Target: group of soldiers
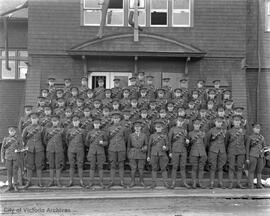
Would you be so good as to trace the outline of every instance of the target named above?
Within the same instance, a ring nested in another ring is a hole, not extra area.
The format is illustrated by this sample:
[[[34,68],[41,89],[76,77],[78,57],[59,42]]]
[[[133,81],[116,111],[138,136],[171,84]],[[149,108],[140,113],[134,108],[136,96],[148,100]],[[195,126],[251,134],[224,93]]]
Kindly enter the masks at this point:
[[[129,86],[122,88],[120,79],[114,79],[114,88],[105,90],[103,78],[98,80],[98,87],[94,89],[89,89],[87,77],[81,77],[81,87],[72,86],[71,79],[64,79],[64,88],[56,88],[54,78],[48,78],[48,88],[41,90],[36,106],[25,105],[25,114],[21,117],[18,127],[12,126],[8,127],[9,135],[4,138],[1,151],[1,160],[6,162],[8,174],[9,190],[14,189],[18,191],[17,183],[18,179],[18,168],[24,166],[27,171],[27,181],[25,188],[30,186],[34,169],[38,178],[38,186],[42,187],[42,172],[45,160],[49,165],[50,181],[48,187],[54,185],[54,173],[56,173],[56,186],[61,186],[61,171],[69,162],[70,179],[68,187],[74,184],[74,174],[77,167],[81,187],[92,188],[97,167],[100,186],[104,188],[103,179],[103,166],[107,160],[110,165],[110,183],[105,187],[109,188],[115,184],[116,168],[119,172],[120,186],[126,187],[124,180],[125,161],[129,162],[131,177],[130,187],[135,186],[135,174],[138,169],[140,186],[146,187],[144,180],[145,167],[147,162],[151,164],[152,180],[151,188],[156,188],[157,172],[161,170],[164,187],[169,188],[175,188],[179,166],[183,185],[187,188],[206,188],[202,183],[205,165],[209,163],[210,179],[210,188],[214,188],[215,173],[218,173],[218,187],[225,188],[223,182],[223,167],[228,164],[229,188],[233,188],[235,173],[237,181],[236,187],[245,188],[241,183],[244,165],[248,164],[249,181],[248,188],[254,188],[253,180],[255,173],[257,178],[257,187],[262,189],[261,175],[265,160],[270,158],[265,153],[268,149],[264,139],[260,132],[262,126],[258,123],[252,124],[252,133],[247,135],[247,122],[243,115],[243,107],[235,107],[232,99],[231,90],[220,88],[220,80],[213,81],[213,87],[206,89],[204,80],[198,80],[195,89],[188,89],[187,79],[180,79],[179,88],[172,89],[169,85],[170,78],[162,78],[162,88],[156,88],[153,82],[154,77],[139,73],[137,77],[131,77]],[[90,161],[90,181],[86,187],[83,181],[83,168],[86,160]],[[188,159],[192,166],[192,186],[186,182],[186,167]],[[170,184],[167,173],[169,160],[172,166]],[[12,185],[12,175],[15,179]]]

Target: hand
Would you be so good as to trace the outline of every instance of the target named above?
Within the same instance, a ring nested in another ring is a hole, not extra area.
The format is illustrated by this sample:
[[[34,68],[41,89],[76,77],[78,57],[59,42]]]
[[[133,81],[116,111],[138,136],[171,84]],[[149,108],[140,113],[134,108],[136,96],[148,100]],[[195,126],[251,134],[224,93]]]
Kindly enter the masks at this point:
[[[150,162],[150,157],[147,157],[147,162]]]
[[[171,154],[170,152],[169,157],[172,158],[172,153]]]
[[[3,157],[1,160],[1,163],[4,163],[5,161],[5,159]]]
[[[162,148],[164,151],[168,148],[166,146],[162,146]]]
[[[103,140],[100,140],[99,143],[101,145],[103,145]]]
[[[186,139],[186,144],[189,144],[190,142],[190,140],[188,139]]]
[[[16,148],[15,151],[15,153],[18,153],[19,152]]]
[[[246,163],[249,164],[251,162],[248,160],[246,160]]]

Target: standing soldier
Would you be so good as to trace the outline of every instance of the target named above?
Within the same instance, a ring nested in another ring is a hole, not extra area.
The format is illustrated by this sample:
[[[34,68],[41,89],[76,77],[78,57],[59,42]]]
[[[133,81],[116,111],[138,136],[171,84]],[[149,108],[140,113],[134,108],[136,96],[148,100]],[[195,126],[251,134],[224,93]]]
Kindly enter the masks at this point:
[[[71,83],[71,79],[69,78],[65,78],[64,81],[64,89],[63,87],[64,95],[65,100],[66,99],[70,97],[71,95],[71,86],[72,88]]]
[[[88,89],[88,78],[84,76],[82,77],[81,78],[81,85],[78,90],[79,90],[79,96],[83,98],[87,97],[86,96],[86,93]]]
[[[180,88],[176,88],[174,91],[174,93],[172,101],[174,102],[175,106],[177,109],[181,107],[186,108],[187,108],[187,101],[185,97],[183,96],[182,91]]]
[[[207,97],[207,95],[205,85],[205,80],[198,80],[197,83],[196,90],[198,90],[199,94],[199,99],[205,104]]]
[[[226,130],[222,129],[223,119],[219,117],[218,116],[215,120],[215,127],[211,129],[210,130],[207,134],[206,137],[208,148],[208,159],[210,166],[210,189],[214,189],[214,183],[215,173],[217,169],[218,171],[218,186],[221,188],[225,188],[223,184],[223,168],[226,163],[227,159],[226,150]]]
[[[155,99],[156,97],[155,92],[156,94],[156,88],[154,84],[153,83],[153,79],[154,77],[150,75],[149,75],[145,78],[147,79],[145,87],[146,88],[148,93],[147,94],[148,98],[151,100]]]
[[[167,135],[169,131],[170,127],[170,122],[168,118],[167,119],[167,114],[165,108],[161,108],[163,109],[160,109],[159,116],[157,119],[157,120],[162,122],[162,133],[163,133]],[[156,124],[152,125],[152,129],[156,126],[154,125]]]
[[[204,131],[200,130],[201,124],[201,120],[198,119],[194,121],[194,130],[191,132],[189,134],[191,148],[190,153],[190,161],[192,165],[192,179],[193,183],[192,188],[196,189],[197,185],[197,180],[196,182],[197,175],[197,171],[198,173],[198,186],[201,188],[205,188],[202,184],[204,169],[204,167],[206,163],[207,158],[206,149],[206,144],[205,135],[206,135]]]
[[[56,88],[56,93],[55,97],[51,100],[51,106],[53,109],[57,107],[57,103],[58,99],[63,98],[64,94],[63,89],[58,88],[57,90]]]
[[[54,115],[51,119],[52,125],[53,126],[45,129],[44,142],[46,145],[46,153],[49,165],[50,173],[50,181],[48,185],[48,187],[49,187],[53,186],[54,180],[54,168],[56,171],[56,178],[57,186],[60,187],[62,186],[60,182],[61,170],[63,166],[64,155],[63,140],[64,129],[60,127],[59,120],[59,116]]]
[[[227,151],[229,167],[229,182],[230,180],[229,188],[232,189],[233,187],[233,181],[235,169],[235,164],[237,167],[237,175],[236,173],[237,179],[237,187],[242,189],[246,188],[241,185],[241,181],[244,163],[245,163],[246,149],[246,131],[242,128],[241,127],[241,117],[239,116],[234,116],[233,119],[233,123],[234,127],[230,129],[227,133],[227,138],[228,146]]]
[[[148,140],[150,136],[151,121],[148,117],[147,109],[146,108],[142,108],[144,109],[141,109],[140,121],[141,125],[141,132],[145,134],[147,137]]]
[[[104,152],[104,147],[108,145],[108,141],[107,139],[106,132],[100,129],[100,119],[96,118],[93,123],[94,124],[94,128],[88,132],[87,137],[86,135],[86,140],[85,144],[89,147],[89,152],[88,150],[87,158],[90,163],[90,181],[88,187],[89,188],[91,188],[94,184],[95,169],[97,164],[99,176],[99,183],[102,188],[104,188],[103,181],[103,166],[106,160],[105,151]]]
[[[104,80],[100,78],[98,81],[98,87],[94,89],[94,97],[97,99],[102,100],[105,96]]]
[[[107,131],[107,129],[111,124],[112,119],[111,121],[110,111],[108,107],[104,107],[103,110],[103,111],[100,121],[101,121],[100,124],[100,128],[105,131]]]
[[[95,118],[100,118],[100,117],[102,114],[102,110],[101,101],[99,99],[95,99],[94,102],[94,106],[92,110],[91,111],[91,116]]]
[[[81,118],[83,117],[84,113],[83,114],[84,106],[84,99],[80,97],[79,96],[76,100],[76,103],[73,107],[73,114],[79,116]]]
[[[30,115],[32,111],[33,107],[32,105],[25,105],[24,108],[24,116],[21,117],[19,121],[18,131],[20,135],[21,134],[25,127],[26,127],[31,124],[31,120]]]
[[[68,130],[66,134],[66,138],[68,149],[68,158],[70,166],[70,181],[67,187],[69,187],[73,186],[73,182],[75,169],[75,163],[77,163],[78,172],[80,181],[80,185],[81,187],[85,187],[84,183],[83,182],[83,174],[84,154],[84,136],[85,130],[79,127],[80,123],[80,120],[78,116],[73,116],[72,121],[73,127]]]
[[[136,77],[132,76],[134,77],[129,78],[130,82],[130,85],[127,87],[130,91],[130,95],[133,99],[134,97],[136,98],[138,97],[138,93],[139,89],[137,85],[136,87]]]
[[[170,101],[167,103],[167,119],[170,121],[170,125],[172,125],[175,120],[177,116],[177,111],[176,111],[174,106],[174,102]]]
[[[184,119],[180,117],[178,117],[176,122],[176,126],[172,128],[169,132],[169,140],[170,146],[169,151],[169,155],[172,159],[172,175],[171,173],[172,183],[171,188],[175,188],[176,182],[177,170],[180,163],[180,169],[181,177],[183,184],[186,188],[190,188],[186,181],[186,173],[187,153],[187,146],[189,142],[187,131],[183,126],[184,126]]]
[[[163,88],[165,92],[164,97],[168,100],[170,100],[172,97],[173,90],[172,89],[169,85],[170,78],[163,78],[162,81],[162,88]]]
[[[32,113],[30,114],[31,120],[31,125],[27,126],[23,131],[22,134],[22,138],[24,143],[27,150],[25,160],[25,166],[27,169],[27,173],[28,181],[26,185],[25,184],[25,188],[28,188],[31,184],[32,174],[33,170],[37,169],[36,170],[37,175],[38,179],[38,185],[39,187],[43,187],[42,182],[42,170],[44,163],[44,142],[43,144],[44,131],[43,127],[38,124],[39,119],[37,113]]]
[[[112,81],[114,81],[114,87],[111,89],[112,93],[112,97],[113,99],[117,99],[120,100],[122,96],[122,88],[120,86],[120,79],[118,78],[116,78]]]
[[[182,90],[182,94],[186,101],[188,100],[189,96],[188,84],[188,80],[185,78],[184,78],[180,80],[180,89]]]
[[[161,108],[165,108],[168,100],[165,98],[165,93],[164,89],[160,88],[157,90],[156,106],[159,111]]]
[[[207,102],[207,111],[206,109],[207,114],[206,114],[208,119],[210,120],[214,120],[217,116],[216,108],[213,101],[211,100]]]
[[[91,115],[91,112],[89,108],[90,107],[85,107],[83,111],[84,115],[81,119],[80,123],[81,123],[80,127],[85,130],[88,131],[93,128],[92,119],[90,113]]]
[[[128,108],[129,108],[131,100],[130,102],[130,89],[126,88],[123,90],[123,97],[120,101],[121,110]]]
[[[206,133],[213,127],[214,127],[214,125],[213,121],[208,118],[207,119],[207,114],[206,109],[202,108],[201,110],[200,108],[199,115],[199,119],[201,120],[201,124],[200,129],[201,130]]]
[[[138,121],[138,119],[140,115],[140,110],[138,106],[138,103],[137,98],[132,98],[131,100],[130,115],[131,113],[130,119],[131,117],[131,121],[135,122],[137,119]]]
[[[246,147],[246,159],[249,166],[248,170],[249,188],[253,189],[254,187],[253,181],[254,177],[255,172],[256,173],[257,179],[257,188],[261,189],[262,188],[263,188],[261,181],[262,169],[263,171],[264,165],[264,151],[267,146],[266,145],[265,140],[263,135],[261,135],[261,124],[257,123],[256,123],[252,125],[253,129],[253,130],[252,134],[248,137]]]
[[[76,104],[77,99],[79,95],[79,91],[77,87],[72,87],[71,90],[71,97],[67,98],[67,105],[71,107],[75,106]]]
[[[155,124],[155,128],[156,132],[150,136],[148,146],[147,161],[151,163],[152,169],[152,183],[151,187],[153,190],[156,186],[157,176],[157,172],[159,168],[160,167],[162,174],[163,181],[164,187],[169,188],[170,188],[168,183],[167,180],[167,167],[169,159],[168,160],[167,152],[169,149],[169,143],[167,135],[163,133],[162,132],[163,123],[160,121],[156,121]]]
[[[91,110],[93,107],[94,97],[94,93],[92,89],[88,89],[86,92],[86,96],[84,100],[85,104],[85,106],[89,107]]]
[[[111,178],[110,185],[109,183],[108,188],[112,187],[114,185],[114,181],[116,168],[116,164],[118,163],[119,169],[120,182],[120,186],[125,187],[124,180],[124,162],[126,158],[126,145],[125,128],[121,122],[120,123],[121,115],[119,112],[113,112],[112,115],[113,125],[108,128],[108,133],[109,149],[108,149],[110,164],[111,162],[111,168],[110,172]]]
[[[40,119],[39,124],[43,127],[49,127],[51,126],[51,122],[52,110],[50,106],[45,106],[44,109],[44,113],[45,115],[40,117]]]
[[[140,185],[144,187],[145,187],[144,181],[143,178],[143,174],[146,158],[147,146],[148,146],[146,134],[142,133],[141,130],[141,126],[142,122],[138,120],[134,124],[135,132],[129,135],[127,147],[128,157],[130,162],[131,174],[131,182],[130,187],[133,187],[135,184],[135,175],[137,168],[139,171],[140,181]]]
[[[19,149],[19,143],[18,138],[16,132],[16,127],[14,126],[9,126],[8,128],[9,136],[5,137],[4,138],[2,143],[1,152],[1,162],[6,164],[5,165],[7,170],[8,186],[8,187],[7,191],[9,191],[13,189],[13,187],[16,192],[18,191],[17,183],[18,185],[18,157],[17,152]],[[14,183],[12,186],[12,178],[14,178]]]
[[[51,78],[53,77],[49,78],[48,79],[48,84],[49,96],[51,99],[55,97],[56,88],[55,85],[55,78]]]
[[[111,98],[112,92],[111,94],[111,89],[106,89],[105,92],[105,97],[106,98],[102,99],[102,105],[103,107],[107,107],[111,108],[113,99]]]
[[[142,71],[138,73],[138,79],[136,83],[137,86],[139,90],[144,86],[145,86],[145,73]]]
[[[59,98],[57,101],[57,105],[55,109],[53,109],[53,114],[57,115],[61,118],[64,116],[65,112],[65,102],[64,98]]]
[[[142,87],[140,91],[140,96],[138,100],[138,104],[139,108],[148,108],[149,104],[150,101],[147,93],[147,89],[144,87]]]
[[[191,92],[191,101],[193,101],[195,105],[195,109],[199,110],[200,108],[205,107],[206,103],[205,105],[205,101],[203,101],[200,97],[200,95],[199,90],[195,89],[194,88]]]

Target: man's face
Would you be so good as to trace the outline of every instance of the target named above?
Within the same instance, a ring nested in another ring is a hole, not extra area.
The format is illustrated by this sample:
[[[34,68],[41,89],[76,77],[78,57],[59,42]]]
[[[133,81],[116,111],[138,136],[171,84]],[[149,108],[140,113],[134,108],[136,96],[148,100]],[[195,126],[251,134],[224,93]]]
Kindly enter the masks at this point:
[[[238,119],[235,119],[233,122],[233,123],[235,127],[239,127],[241,123],[242,122]]]
[[[82,87],[83,86],[87,86],[88,83],[87,80],[83,79],[81,82]]]
[[[102,81],[103,82],[98,82],[99,87],[103,87],[104,86],[104,82]]]
[[[105,96],[107,97],[105,98],[110,98],[111,96],[111,92],[106,92]]]
[[[123,95],[125,98],[129,97],[129,92],[124,92]]]
[[[16,134],[16,130],[14,128],[10,128],[9,130],[9,134],[10,136],[14,136]]]
[[[46,114],[44,115],[51,115],[51,110],[49,109],[45,109],[44,113]]]
[[[158,96],[159,98],[163,98],[164,97],[164,93],[162,92],[158,92]]]
[[[200,128],[200,124],[194,124],[194,130],[199,130]]]
[[[129,120],[130,116],[129,114],[125,113],[124,115],[124,119],[127,120]]]
[[[60,98],[63,96],[63,93],[60,91],[57,92],[57,97]]]
[[[147,118],[147,113],[141,113],[141,117],[143,118]]]
[[[100,125],[100,122],[94,122],[94,127],[95,129],[99,129]]]
[[[118,103],[114,103],[113,105],[113,109],[118,109],[119,108],[119,104]]]
[[[143,80],[144,79],[144,75],[143,74],[139,74],[138,77],[139,80]]]
[[[213,108],[213,104],[207,104],[208,109],[212,109]]]
[[[37,124],[38,122],[38,118],[36,117],[31,117],[31,120],[32,124]]]
[[[44,98],[48,97],[48,92],[47,91],[43,91],[42,93],[42,97],[46,97]]]
[[[78,107],[81,107],[83,104],[83,102],[81,101],[77,101],[76,103]]]
[[[88,98],[93,98],[93,92],[88,92],[87,95]]]
[[[72,83],[68,80],[64,80],[66,81],[64,83],[66,87],[69,87],[71,84]]]
[[[136,132],[140,132],[141,128],[141,126],[139,125],[135,125],[134,129],[135,129]]]
[[[225,107],[227,109],[232,109],[232,104],[226,104]]]
[[[181,92],[175,92],[175,96],[177,97],[181,97],[182,93],[181,95]]]
[[[230,94],[226,94],[228,93],[224,94],[224,99],[230,99]]]
[[[184,116],[185,115],[185,111],[183,110],[179,110],[178,113],[179,116]]]
[[[76,89],[72,89],[71,94],[72,92],[72,96],[77,96],[78,95],[78,91]]]
[[[73,125],[74,127],[78,127],[80,122],[79,120],[73,120]]]
[[[142,92],[140,93],[142,97],[145,97],[146,96],[146,92]]]
[[[63,101],[59,102],[58,101],[58,106],[61,107],[63,107],[65,105]]]
[[[114,116],[113,119],[113,123],[119,123],[120,119],[120,117],[118,116]]]
[[[219,128],[222,126],[222,121],[215,121],[215,126]]]
[[[174,107],[172,106],[168,106],[168,111],[172,112],[174,109]]]
[[[28,115],[31,113],[31,109],[26,108],[25,110],[25,114]]]
[[[159,126],[155,126],[156,132],[161,132],[162,130],[162,126],[158,125]]]
[[[72,112],[68,111],[64,113],[66,114],[65,115],[68,117],[70,117],[72,114]]]
[[[147,80],[147,84],[150,85],[154,84],[153,83],[153,81],[151,80]]]
[[[182,81],[184,82],[180,82],[180,88],[188,88],[188,85],[186,81]]]
[[[193,92],[192,97],[193,99],[197,99],[198,98],[198,94],[196,93],[194,94]]]
[[[216,82],[218,83],[214,83],[214,87],[217,88],[221,87],[220,86],[220,83]]]
[[[114,87],[119,87],[120,85],[120,83],[119,82],[115,82],[114,85]]]
[[[188,106],[191,110],[192,109],[195,107],[195,104],[191,103],[193,104],[188,104]]]
[[[161,114],[160,112],[160,117],[163,118],[165,118],[166,114],[167,113],[162,112]]]
[[[204,112],[200,112],[200,116],[203,117],[207,116],[206,115],[206,112],[202,111]]]
[[[98,103],[94,103],[94,108],[98,109],[100,106],[100,104]]]
[[[215,98],[215,94],[214,93],[210,93],[209,95],[210,99],[214,99]]]
[[[53,120],[52,123],[52,124],[55,128],[58,124],[60,122],[57,120]]]
[[[85,117],[89,117],[90,115],[90,111],[84,111],[84,115]]]
[[[177,119],[177,124],[178,126],[182,126],[184,122],[182,119]]]
[[[222,117],[226,114],[225,113],[224,111],[218,111],[218,116]]]
[[[203,88],[203,84],[200,82],[197,83],[197,88]]]
[[[137,107],[137,101],[132,101],[131,104],[132,107]]]
[[[259,134],[260,132],[260,128],[258,127],[254,127],[253,130],[254,133]]]
[[[52,86],[56,83],[52,80],[49,80],[48,82],[49,86]]]

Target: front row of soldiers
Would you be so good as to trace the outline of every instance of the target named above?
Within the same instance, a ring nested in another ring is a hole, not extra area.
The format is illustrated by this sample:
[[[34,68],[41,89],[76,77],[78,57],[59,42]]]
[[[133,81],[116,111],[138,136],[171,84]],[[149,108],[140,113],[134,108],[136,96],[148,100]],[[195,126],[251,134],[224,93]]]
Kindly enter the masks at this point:
[[[51,121],[51,127],[46,128],[39,125],[39,115],[34,112],[29,115],[31,123],[22,132],[21,142],[16,135],[16,127],[12,126],[8,128],[9,136],[4,138],[1,151],[1,159],[6,162],[9,190],[13,188],[18,191],[17,183],[18,179],[17,173],[19,164],[18,159],[18,153],[25,153],[25,166],[27,170],[27,181],[25,188],[30,187],[33,170],[37,170],[38,186],[42,187],[42,171],[46,154],[50,172],[50,186],[54,185],[54,170],[56,170],[56,186],[62,186],[60,181],[62,166],[65,159],[65,147],[63,140],[67,142],[67,154],[70,167],[70,181],[67,186],[73,186],[75,169],[77,167],[81,187],[85,187],[83,180],[83,168],[85,155],[90,163],[90,181],[87,187],[91,188],[94,183],[95,169],[98,168],[100,186],[104,188],[103,179],[103,168],[107,154],[110,164],[110,182],[108,188],[115,184],[116,171],[118,167],[121,187],[125,187],[124,176],[124,163],[128,157],[131,173],[131,180],[130,187],[135,186],[135,172],[139,171],[139,181],[141,186],[146,187],[143,176],[146,162],[149,162],[152,168],[152,181],[151,188],[156,188],[157,170],[161,170],[164,187],[169,188],[175,188],[177,177],[177,171],[180,165],[180,172],[183,185],[187,188],[205,187],[202,182],[204,174],[204,169],[207,159],[210,166],[210,188],[214,187],[215,174],[218,173],[218,186],[224,189],[223,180],[223,168],[227,161],[229,165],[229,188],[233,188],[234,174],[236,170],[237,183],[236,187],[245,188],[241,183],[244,164],[248,164],[249,182],[249,187],[254,189],[253,180],[255,172],[257,179],[257,187],[262,189],[261,176],[265,158],[270,159],[263,154],[267,148],[263,137],[260,132],[261,124],[253,124],[253,133],[247,137],[245,129],[241,125],[241,116],[233,116],[233,127],[226,131],[222,126],[224,120],[218,116],[214,121],[215,126],[207,132],[201,130],[202,120],[198,119],[193,121],[193,130],[188,133],[185,126],[185,118],[177,117],[175,126],[170,129],[169,133],[164,133],[164,122],[159,120],[155,121],[154,125],[155,133],[148,135],[142,131],[143,122],[139,119],[133,123],[133,132],[127,133],[129,122],[121,121],[121,112],[112,113],[113,124],[105,130],[100,129],[101,120],[97,117],[93,122],[93,128],[87,130],[80,128],[80,119],[77,115],[72,117],[72,126],[65,131],[60,125],[58,116],[52,116]],[[186,167],[188,155],[192,168],[192,187],[186,182]],[[171,159],[172,168],[171,175],[171,181],[169,185],[167,171],[169,159]],[[15,179],[12,186],[12,175]]]

